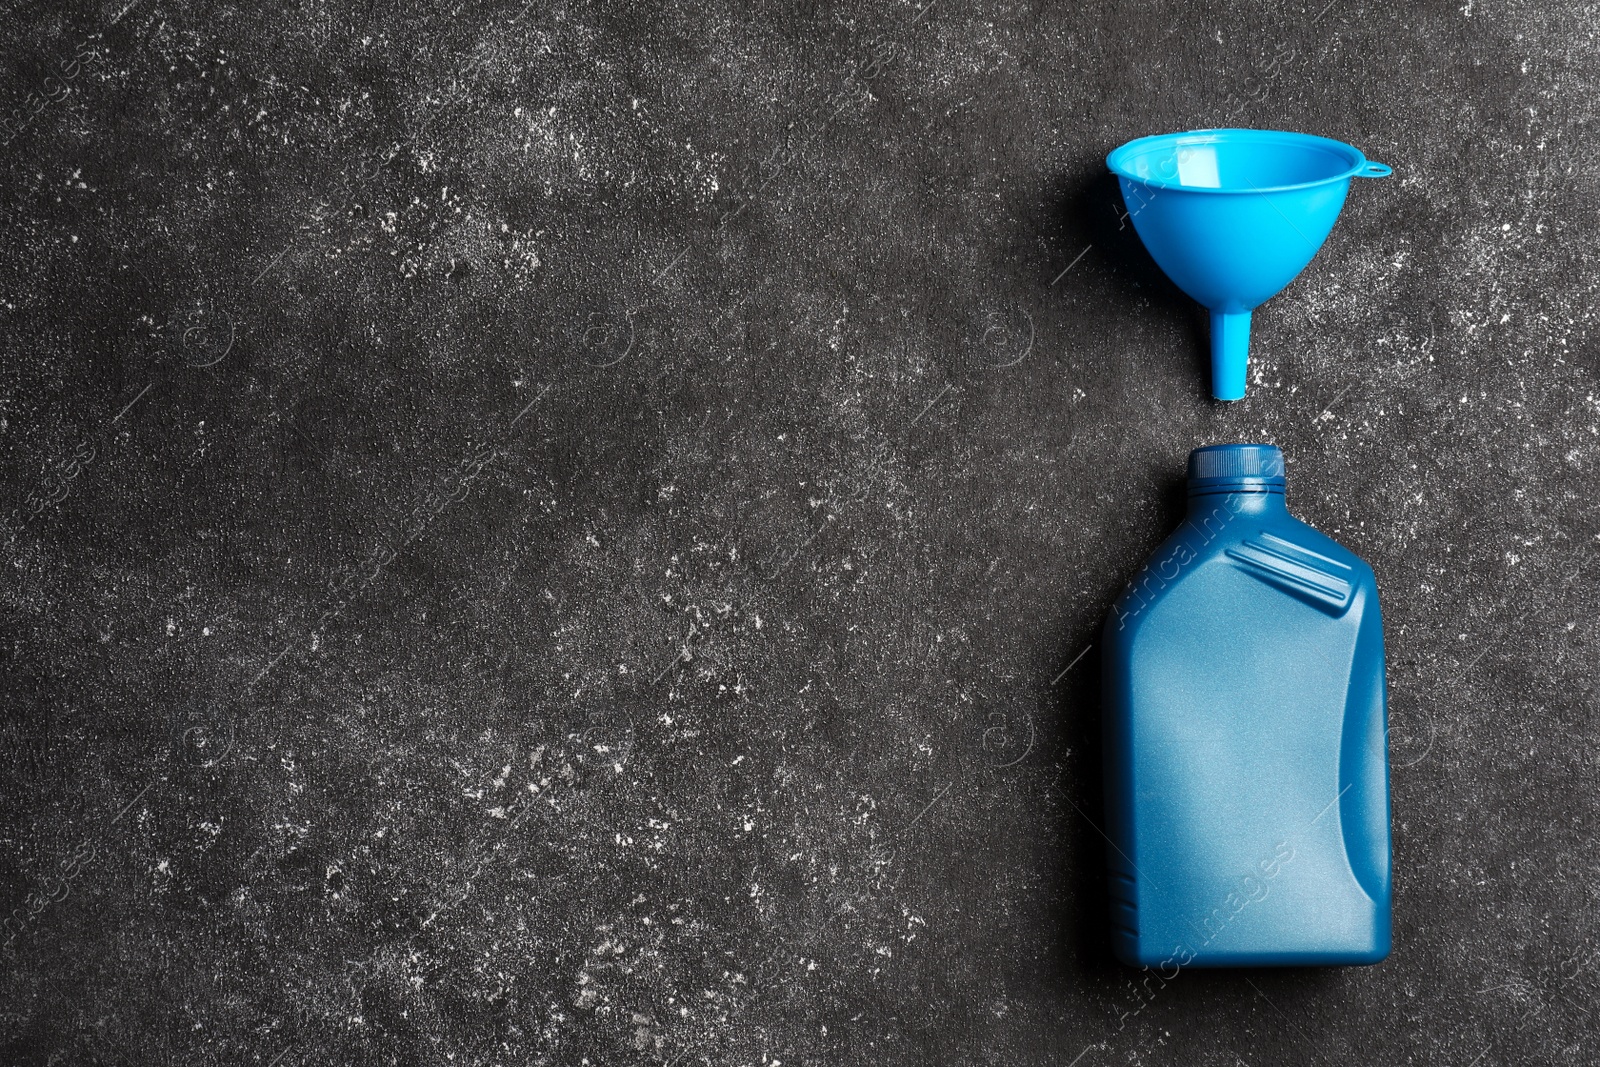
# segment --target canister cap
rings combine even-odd
[[[1191,494],[1218,492],[1285,492],[1285,464],[1282,452],[1277,446],[1265,444],[1224,444],[1201,447],[1192,451],[1188,459],[1188,489]]]

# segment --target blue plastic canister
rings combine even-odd
[[[1104,749],[1112,937],[1116,955],[1126,963],[1154,967],[1369,964],[1390,952],[1391,877],[1383,635],[1374,574],[1361,558],[1287,513],[1282,452],[1272,445],[1239,444],[1199,448],[1188,457],[1188,516],[1122,593],[1106,620],[1103,645]]]

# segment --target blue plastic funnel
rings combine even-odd
[[[1233,401],[1245,396],[1251,311],[1284,288],[1310,262],[1330,232],[1343,205],[1352,177],[1386,177],[1392,168],[1368,160],[1353,146],[1327,138],[1282,131],[1219,129],[1143,137],[1116,148],[1106,159],[1110,170],[1118,176],[1128,215],[1154,260],[1180,288],[1210,310],[1214,397]]]

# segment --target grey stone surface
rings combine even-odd
[[[1576,3],[1088,4],[621,4],[316,2],[255,6],[122,0],[72,6],[13,4],[3,23],[0,451],[5,489],[3,796],[0,1060],[8,1064],[1429,1064],[1581,1064],[1597,1062],[1596,641],[1600,352],[1596,339],[1596,10]],[[1397,902],[1395,954],[1374,969],[1185,974],[1150,995],[1109,961],[1103,937],[1095,631],[1114,593],[1177,520],[1184,453],[1196,444],[1244,438],[1283,445],[1295,511],[1364,555],[1380,576],[1389,635]],[[1207,398],[1202,320],[1120,225],[1103,153],[1137,134],[1225,124],[1297,128],[1352,141],[1397,175],[1358,185],[1331,240],[1306,274],[1258,315],[1251,396],[1229,407]]]

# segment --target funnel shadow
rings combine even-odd
[[[1073,256],[1087,244],[1116,281],[1108,290],[1126,301],[1126,312],[1133,313],[1135,301],[1148,300],[1156,316],[1173,323],[1187,338],[1197,366],[1209,376],[1209,317],[1189,296],[1176,286],[1152,257],[1132,224],[1117,177],[1102,167],[1094,174],[1063,192],[1061,214],[1065,222],[1065,245],[1074,249]],[[1140,307],[1138,313],[1148,317],[1152,311]]]

